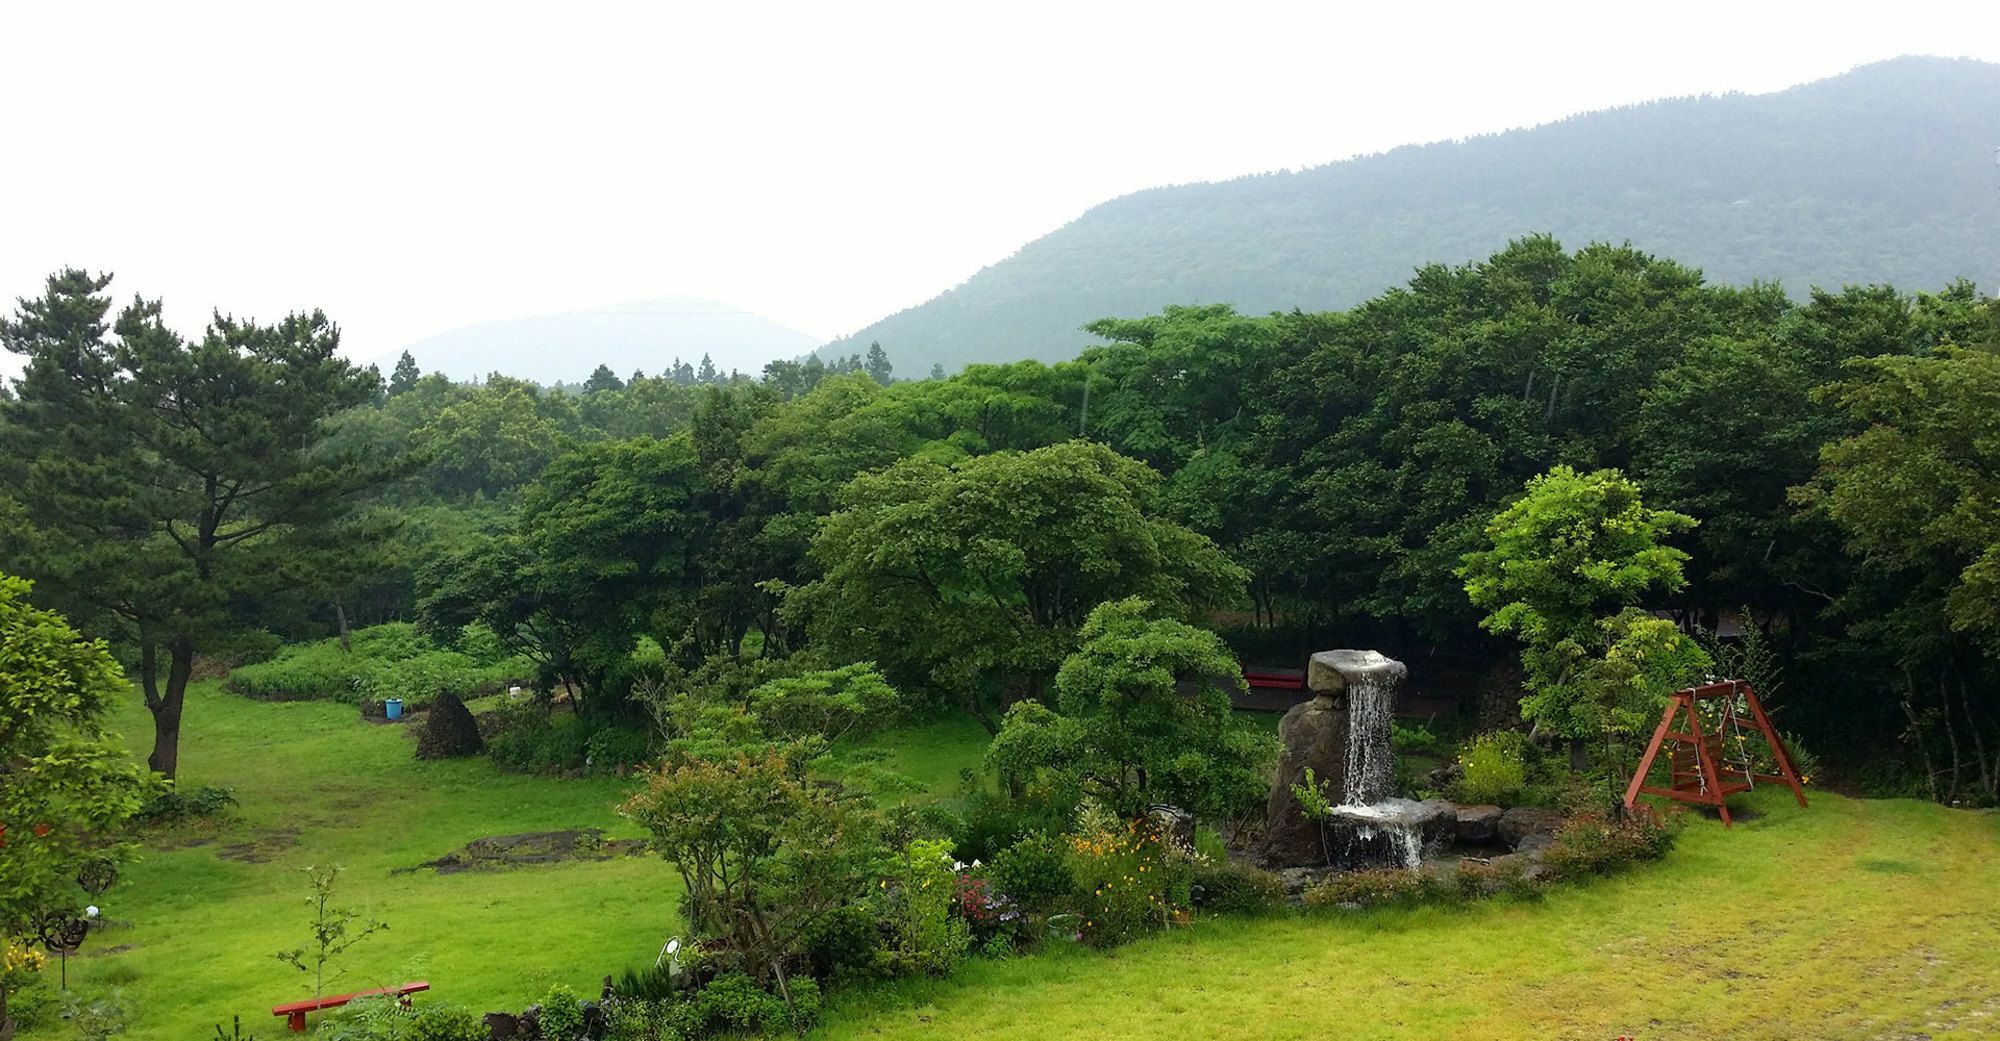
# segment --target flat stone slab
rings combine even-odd
[[[1313,653],[1308,662],[1307,687],[1316,693],[1335,694],[1343,692],[1350,686],[1370,680],[1388,684],[1393,689],[1401,686],[1409,671],[1403,663],[1373,650],[1337,649]]]

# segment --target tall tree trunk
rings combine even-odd
[[[186,689],[193,667],[194,647],[192,638],[183,634],[168,640],[170,662],[165,690],[156,697],[149,693],[148,707],[153,715],[155,727],[155,744],[148,761],[150,768],[170,780],[176,778],[182,714]]]
[[[343,653],[352,653],[351,636],[348,620],[343,607],[337,598],[333,603],[337,621],[340,645]]]

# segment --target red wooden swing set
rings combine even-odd
[[[1623,798],[1630,809],[1640,794],[1652,794],[1683,802],[1715,806],[1725,827],[1731,826],[1731,814],[1725,800],[1730,795],[1753,789],[1758,782],[1788,785],[1801,807],[1808,805],[1797,770],[1749,683],[1733,679],[1674,692]],[[1771,751],[1777,774],[1756,773],[1751,762],[1747,730],[1759,732]],[[1670,743],[1670,782],[1666,788],[1646,783],[1662,747]],[[1712,728],[1703,727],[1702,708],[1710,705]]]

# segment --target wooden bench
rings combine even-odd
[[[347,994],[328,996],[274,1006],[272,1012],[274,1016],[286,1017],[288,1029],[293,1032],[304,1032],[306,1028],[306,1015],[310,1012],[343,1006],[356,999],[380,996],[397,996],[407,1008],[410,994],[429,990],[430,985],[423,981],[413,981],[394,986],[361,991]]]

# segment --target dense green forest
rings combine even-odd
[[[1144,191],[1104,203],[932,300],[881,320],[824,349],[837,357],[878,340],[912,371],[1018,359],[1062,360],[1092,341],[1078,327],[1103,315],[1137,315],[1192,301],[1228,301],[1246,313],[1350,307],[1404,281],[1422,263],[1469,261],[1489,254],[1525,228],[1547,229],[1567,241],[1625,241],[1696,266],[1717,282],[1777,281],[1801,298],[1813,286],[1878,283],[1933,287],[1958,277],[2000,277],[2000,186],[1992,155],[2000,134],[2000,67],[1972,61],[1906,57],[1772,94],[1674,99],[1589,114],[1530,129],[1407,148],[1316,168]]]
[[[0,570],[35,580],[35,599],[114,642],[158,724],[154,768],[172,774],[185,686],[207,663],[264,659],[280,644],[406,619],[445,649],[481,640],[480,662],[518,655],[586,718],[641,716],[650,691],[720,663],[756,662],[756,676],[870,661],[916,713],[970,712],[995,730],[1008,705],[1044,696],[1097,604],[1139,596],[1186,620],[1216,619],[1243,656],[1288,665],[1319,646],[1375,646],[1411,662],[1419,678],[1467,697],[1511,674],[1512,644],[1484,632],[1462,570],[1496,514],[1545,471],[1622,471],[1655,507],[1692,517],[1692,529],[1664,535],[1686,555],[1685,586],[1646,605],[1692,630],[1742,624],[1755,671],[1785,726],[1871,789],[1991,803],[1999,786],[2000,522],[1992,511],[2000,425],[2000,309],[1962,282],[1915,295],[1878,285],[1790,300],[1774,285],[1711,285],[1694,269],[1627,248],[1531,237],[1471,266],[1426,266],[1407,284],[1346,311],[1249,316],[1216,304],[1091,325],[1108,343],[1062,364],[971,365],[955,377],[895,381],[888,353],[773,365],[762,378],[596,376],[585,387],[551,391],[498,375],[471,387],[402,364],[388,381],[339,357],[335,327],[315,313],[268,324],[222,320],[191,341],[161,325],[157,301],[113,309],[108,278],[61,272],[0,327],[28,369],[0,402]]]

